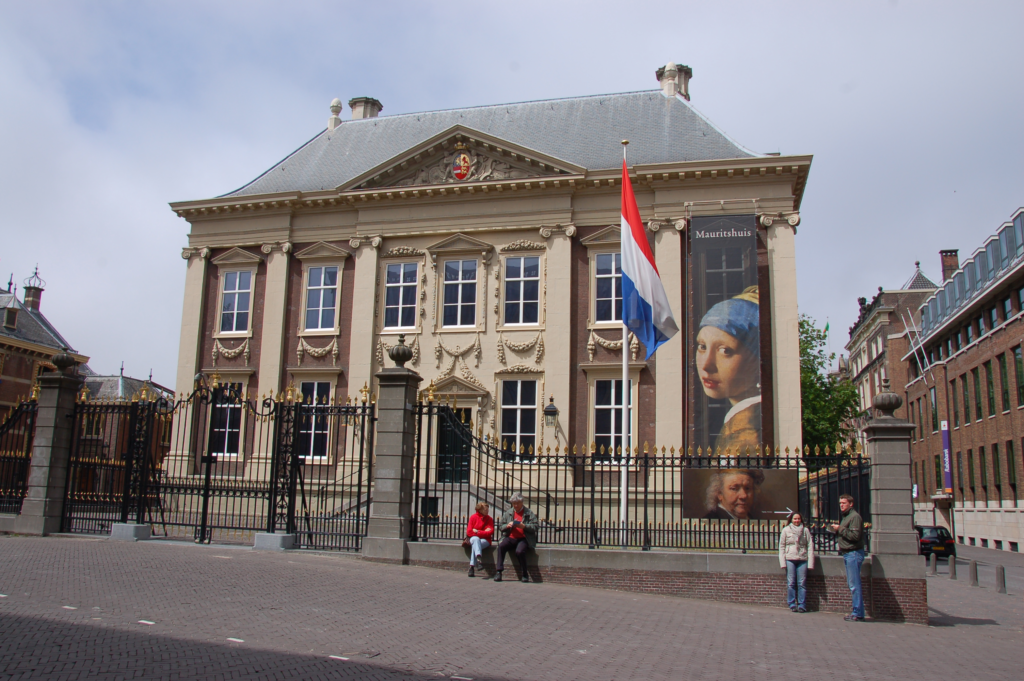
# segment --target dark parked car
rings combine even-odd
[[[919,551],[921,555],[928,556],[933,553],[938,556],[956,556],[955,542],[947,528],[935,526],[916,526],[915,528],[919,537]]]

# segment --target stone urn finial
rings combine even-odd
[[[389,349],[388,353],[390,357],[395,363],[398,368],[404,368],[405,363],[411,360],[413,356],[413,350],[405,345],[405,334],[398,335],[398,344]]]
[[[874,408],[881,412],[881,418],[895,418],[894,412],[902,406],[904,400],[897,394],[890,391],[890,382],[888,378],[882,379],[882,391],[874,396],[872,404]]]
[[[61,373],[67,375],[73,367],[77,365],[77,361],[68,353],[68,348],[65,347],[51,358],[51,362],[56,366]]]

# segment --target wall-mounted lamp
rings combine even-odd
[[[552,394],[549,399],[549,403],[543,410],[546,427],[553,428],[556,426],[559,410],[554,404],[554,399]]]

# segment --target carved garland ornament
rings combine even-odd
[[[424,256],[424,251],[419,249],[407,246],[398,246],[400,247],[395,247],[388,250],[383,254],[383,257],[397,257],[420,256]]]
[[[213,367],[217,366],[218,357],[223,357],[226,359],[235,359],[240,355],[244,355],[244,362],[247,367],[250,358],[249,345],[249,340],[245,339],[241,345],[233,349],[229,349],[222,345],[219,340],[215,340],[212,352],[212,363]]]
[[[439,369],[444,353],[451,357],[463,359],[468,353],[474,352],[477,367],[479,367],[480,360],[482,355],[482,346],[479,332],[477,334],[473,344],[464,349],[457,345],[454,350],[447,347],[439,337],[434,352],[437,363]]]
[[[375,352],[375,358],[379,367],[384,367],[384,355],[390,351],[395,346],[384,342],[383,338],[378,337],[378,340]],[[413,353],[411,361],[412,365],[418,365],[420,357],[420,348],[417,335],[410,346]]]
[[[497,351],[498,358],[502,365],[507,364],[504,348],[517,352],[526,352],[536,347],[535,360],[535,364],[540,364],[544,353],[544,344],[542,334],[539,330],[536,336],[532,341],[516,342],[510,341],[504,338],[500,331],[498,336]]]
[[[331,354],[334,366],[337,366],[339,355],[337,344],[337,339],[332,339],[331,343],[323,348],[316,348],[308,344],[304,338],[300,338],[297,349],[297,364],[301,366],[304,354],[308,354],[312,357],[317,358],[321,358],[325,356],[329,353]]]
[[[545,249],[545,245],[540,243],[525,239],[521,239],[510,243],[500,249],[501,252],[507,252],[530,251],[541,250]]]
[[[596,351],[596,345],[608,350],[617,351],[622,350],[622,340],[614,341],[603,338],[599,336],[592,330],[587,344],[587,348],[590,362],[593,362]],[[636,361],[639,349],[639,341],[633,333],[629,333],[631,361]]]

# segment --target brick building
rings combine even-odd
[[[1024,337],[1024,211],[1022,207],[966,261],[959,264],[957,251],[943,251],[943,285],[921,306],[922,328],[918,352],[908,351],[903,358],[911,371],[906,393],[911,418],[918,426],[912,447],[914,480],[917,485],[916,514],[918,523],[947,525],[961,543],[1018,552],[1024,536],[1024,510],[1018,482],[1024,478],[1024,357],[1021,350]],[[948,428],[951,485],[944,476],[943,428]]]
[[[0,423],[21,400],[28,397],[37,378],[44,367],[51,368],[50,358],[65,347],[79,363],[86,363],[89,358],[75,353],[68,342],[47,319],[40,310],[41,297],[46,283],[38,277],[38,270],[24,282],[24,300],[19,299],[12,279],[5,290],[0,290],[0,391]]]
[[[213,199],[175,203],[170,207],[190,225],[176,391],[188,394],[196,374],[217,375],[247,394],[262,395],[294,386],[307,398],[336,400],[374,389],[374,377],[401,333],[415,354],[410,364],[442,400],[456,401],[478,432],[525,446],[617,442],[623,427],[611,415],[622,401],[621,356],[629,352],[634,442],[685,447],[695,426],[690,409],[700,384],[688,370],[696,330],[686,318],[690,306],[688,254],[691,221],[722,216],[748,221],[757,248],[737,266],[722,252],[716,265],[700,265],[731,286],[760,286],[762,424],[764,442],[800,446],[800,388],[794,239],[811,157],[758,154],[741,147],[690,106],[690,68],[670,64],[656,71],[660,90],[388,116],[375,98],[351,99],[352,120],[340,120],[341,101],[332,102],[328,128],[241,189]],[[683,332],[648,361],[635,341],[622,348],[619,276],[622,140],[627,138],[632,181],[661,277]],[[546,427],[540,411],[551,400],[560,412],[555,428]],[[222,456],[245,457],[244,442]]]
[[[858,298],[860,309],[857,321],[850,328],[850,341],[845,345],[849,359],[840,358],[840,368],[857,387],[860,398],[860,408],[864,413],[855,425],[858,432],[866,425],[868,411],[876,394],[881,391],[882,381],[888,377],[892,390],[909,383],[908,367],[903,358],[911,349],[911,336],[919,332],[921,303],[938,287],[922,273],[917,261],[914,272],[901,289],[885,290],[881,287],[870,302],[865,298]],[[899,418],[907,418],[907,404],[895,412]]]

